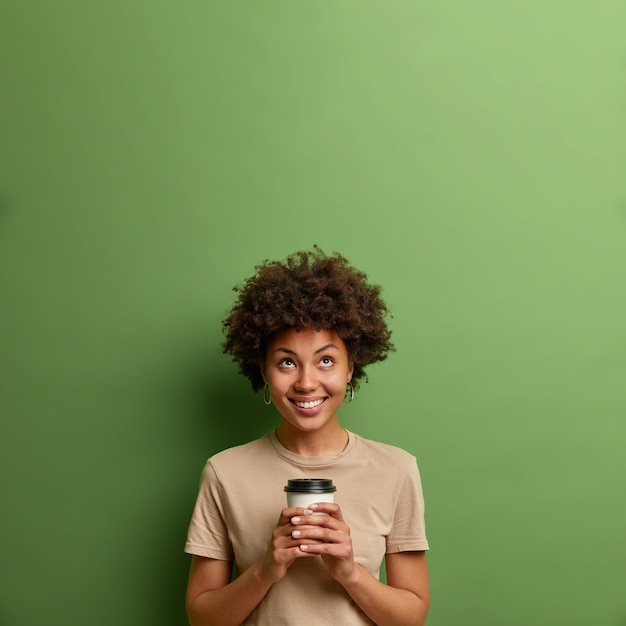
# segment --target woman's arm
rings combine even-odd
[[[274,583],[283,578],[289,567],[296,558],[310,556],[299,547],[303,542],[294,540],[291,533],[292,529],[291,520],[294,515],[311,515],[312,511],[300,507],[283,509],[273,533],[264,557],[239,574],[231,583],[232,565],[230,561],[194,556],[192,561],[186,599],[187,612],[191,626],[239,626],[260,603]],[[309,540],[304,542],[311,545],[318,542]]]
[[[402,552],[386,555],[387,584],[382,583],[374,578],[369,572],[359,565],[355,567],[353,574],[349,579],[342,583],[347,592],[369,618],[380,626],[425,626],[430,600],[426,555],[425,552]]]
[[[403,552],[386,555],[387,577],[388,584],[381,583],[367,570],[355,562],[349,528],[343,519],[340,507],[336,504],[320,503],[309,507],[324,515],[305,516],[293,518],[293,537],[304,541],[314,539],[317,543],[300,545],[300,549],[310,555],[320,555],[330,573],[344,588],[354,601],[369,618],[379,626],[421,626],[425,624],[429,606],[429,592],[428,575],[425,552]]]
[[[273,583],[261,577],[258,562],[253,565],[231,582],[232,562],[194,556],[192,560],[186,599],[187,612],[191,626],[239,626],[262,600]]]

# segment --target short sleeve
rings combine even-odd
[[[185,552],[195,555],[222,560],[232,561],[234,559],[232,546],[228,536],[221,486],[214,469],[209,459],[203,471],[199,490],[188,532],[187,540],[185,546]]]
[[[391,531],[387,538],[386,553],[393,553],[411,551],[423,551],[429,549],[425,529],[424,500],[419,472],[415,458],[411,457],[404,480],[399,491]]]

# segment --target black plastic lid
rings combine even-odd
[[[301,478],[299,479],[289,479],[287,486],[283,487],[285,492],[314,493],[331,493],[337,491],[331,479],[309,478]]]

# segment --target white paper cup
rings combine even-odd
[[[331,479],[307,478],[302,479],[290,479],[284,489],[286,493],[288,507],[307,507],[311,504],[321,502],[334,502],[334,494],[336,490]]]

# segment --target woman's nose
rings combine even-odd
[[[307,391],[315,389],[317,385],[314,368],[302,367],[299,371],[299,375],[297,379],[295,384],[296,388],[302,391]]]

